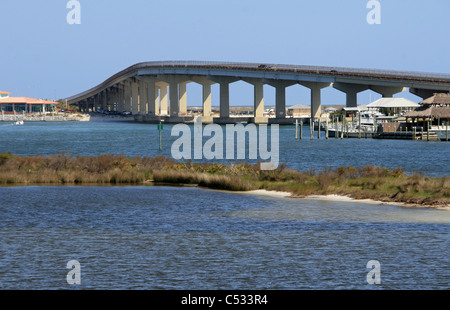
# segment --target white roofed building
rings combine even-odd
[[[398,98],[388,97],[386,98],[382,98],[375,101],[367,105],[367,109],[378,109],[378,110],[382,109],[387,110],[391,112],[390,114],[399,115],[405,114],[405,113],[413,110],[420,106],[419,104],[405,98]]]

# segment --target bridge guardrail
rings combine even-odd
[[[86,91],[67,98],[70,101],[85,96],[90,93],[98,91],[107,86],[115,80],[127,74],[141,69],[150,68],[202,68],[213,69],[265,71],[288,73],[310,74],[340,76],[362,77],[372,79],[382,79],[406,81],[426,82],[450,84],[450,74],[433,73],[410,71],[403,71],[372,69],[338,67],[320,66],[298,65],[259,63],[226,62],[206,61],[153,61],[151,62],[144,62],[133,65],[115,74],[100,84]]]

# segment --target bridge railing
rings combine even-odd
[[[450,84],[450,74],[433,73],[410,71],[401,71],[374,69],[351,68],[322,66],[295,65],[279,64],[257,63],[231,62],[203,61],[153,61],[151,62],[144,62],[133,65],[115,74],[102,83],[93,88],[74,96],[66,99],[71,100],[85,96],[93,92],[98,91],[124,76],[140,69],[153,68],[202,68],[228,70],[243,70],[281,72],[305,74],[327,75],[336,76],[346,76],[361,77],[373,79],[382,79],[423,82],[430,82]]]
[[[211,67],[235,69],[254,69],[276,71],[280,70],[297,71],[315,71],[331,73],[354,73],[371,74],[391,76],[405,76],[435,78],[450,79],[450,74],[412,71],[385,70],[381,69],[352,68],[342,67],[319,66],[297,65],[276,64],[258,63],[226,62],[204,61],[156,61],[154,62],[146,62],[138,64],[136,66],[151,67]]]

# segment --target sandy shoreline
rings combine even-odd
[[[436,209],[446,210],[450,211],[450,205],[427,205],[413,204],[398,202],[391,202],[379,201],[371,199],[355,199],[348,196],[338,195],[333,194],[327,195],[313,195],[301,197],[295,196],[288,192],[273,191],[263,190],[254,190],[247,192],[242,192],[247,194],[264,195],[274,197],[280,197],[297,199],[320,200],[328,201],[345,202],[352,202],[369,204],[386,205],[393,205],[405,207],[433,208]]]

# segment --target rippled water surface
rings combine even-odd
[[[250,194],[233,194],[194,188],[155,187],[12,187],[0,189],[0,288],[7,289],[291,289],[448,289],[450,277],[448,248],[450,236],[450,211],[384,205],[268,197]],[[71,260],[78,260],[81,265],[81,286],[71,286],[66,283],[67,263]],[[378,260],[381,265],[381,285],[369,285],[366,280],[368,260]]]
[[[449,254],[450,211],[337,201],[303,200],[221,192],[191,188],[162,187],[4,187],[0,188],[0,289],[346,289],[449,289]],[[0,151],[23,155],[48,155],[66,151],[74,155],[97,155],[105,153],[147,156],[170,155],[171,144],[177,138],[170,135],[172,126],[166,125],[163,132],[163,151],[159,151],[159,139],[156,125],[129,123],[88,122],[84,123],[26,123],[23,127],[0,122]],[[450,144],[441,142],[358,139],[317,139],[311,140],[306,136],[309,131],[305,126],[303,140],[295,141],[294,126],[280,126],[280,160],[293,169],[304,170],[353,165],[358,167],[370,164],[392,168],[401,167],[408,173],[418,172],[434,176],[450,176]],[[81,265],[81,285],[70,286],[65,279],[69,270],[65,267],[70,260],[78,260]],[[366,280],[369,260],[378,260],[381,265],[381,285],[369,285]]]
[[[171,137],[171,130],[174,125],[165,125],[162,137],[163,151],[159,152],[159,136],[156,125],[150,124],[112,122],[77,122],[55,123],[48,122],[36,123],[29,122],[22,126],[15,126],[10,123],[0,123],[0,152],[9,152],[21,155],[45,155],[56,154],[61,151],[67,151],[74,155],[98,155],[104,153],[146,156],[164,155],[171,157],[171,145],[178,137]],[[409,173],[424,173],[431,176],[450,176],[450,143],[438,142],[366,139],[324,139],[325,135],[322,131],[321,139],[317,139],[317,131],[312,142],[309,136],[309,127],[303,127],[303,140],[295,141],[295,126],[280,126],[280,137],[279,151],[280,161],[286,163],[288,167],[303,171],[312,169],[321,170],[326,167],[352,166],[359,167],[369,164],[391,168],[401,167]],[[205,136],[203,143],[210,139]],[[235,162],[229,159],[228,163]]]

